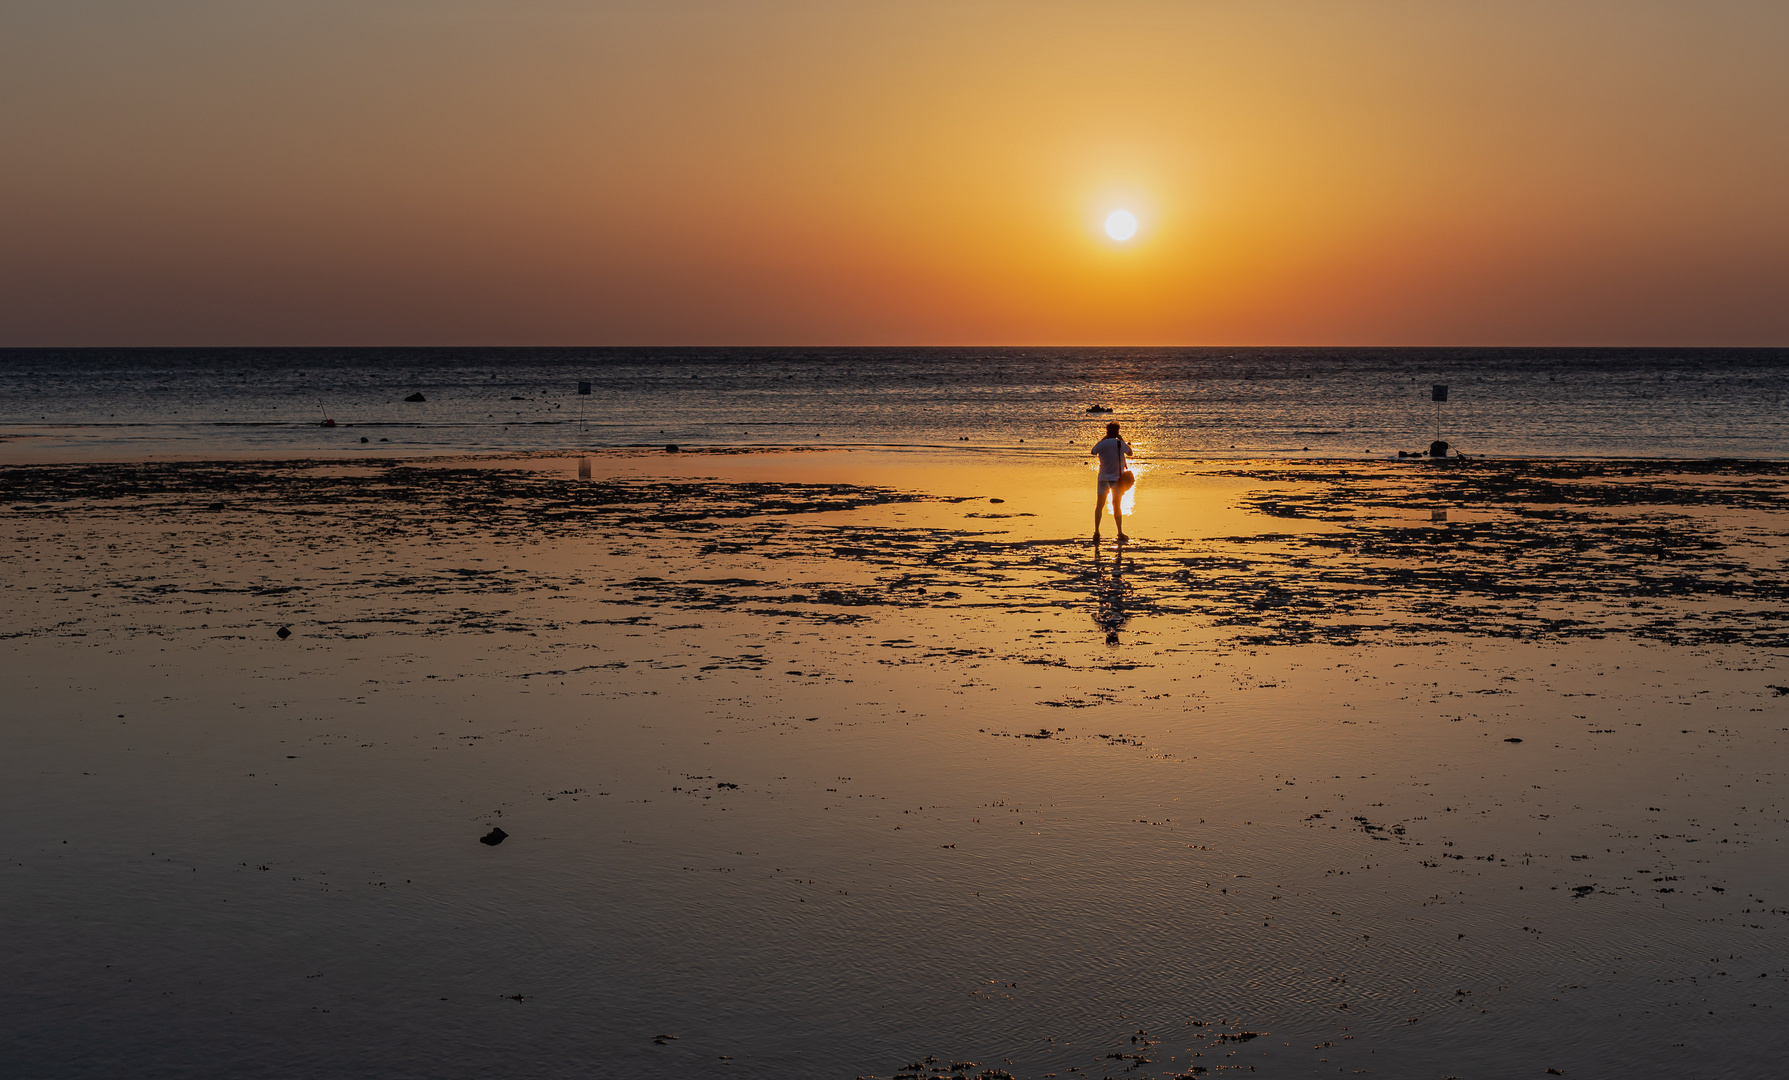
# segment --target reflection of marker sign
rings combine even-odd
[[[1436,402],[1446,402],[1448,399],[1448,388],[1446,385],[1434,384],[1432,387],[1432,400]]]

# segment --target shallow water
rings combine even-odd
[[[1146,478],[1125,555],[1077,544],[1086,476],[964,459],[937,462],[924,484],[884,486],[902,459],[841,455],[598,459],[586,485],[571,461],[525,463],[533,471],[179,467],[133,473],[130,491],[83,471],[5,476],[8,746],[0,792],[8,827],[0,917],[10,954],[0,1054],[27,1075],[816,1076],[966,1075],[1164,1077],[1250,1067],[1265,1075],[1773,1075],[1789,1043],[1789,883],[1782,866],[1789,675],[1768,600],[1749,615],[1727,552],[1761,544],[1777,474],[1652,472],[1649,488],[1723,500],[1709,518],[1685,494],[1652,534],[1665,551],[1701,543],[1698,566],[1626,567],[1630,624],[1535,623],[1464,593],[1471,620],[1448,621],[1416,603],[1422,584],[1348,585],[1349,567],[1424,567],[1399,541],[1405,520],[1357,514],[1364,504],[1423,505],[1413,475],[1380,465],[1336,489],[1238,464]],[[1486,509],[1509,535],[1494,547],[1475,523],[1422,526],[1482,545],[1455,558],[1500,565],[1511,609],[1542,602],[1551,585],[1528,539],[1559,526],[1548,507],[1575,507],[1586,593],[1617,590],[1599,523],[1650,511],[1609,502],[1624,476],[1554,470]],[[1325,579],[1296,625],[1274,604],[1241,621],[1254,580]],[[1659,586],[1700,571],[1731,586],[1725,598]],[[1300,570],[1300,537],[1358,543]],[[1590,595],[1557,601],[1584,622],[1602,618]],[[1758,554],[1762,591],[1783,559],[1780,542]]]
[[[221,456],[552,451],[631,444],[969,446],[1040,449],[1093,443],[1108,420],[1120,421],[1137,448],[1157,458],[1246,455],[1389,457],[1424,450],[1437,434],[1471,456],[1789,458],[1789,351],[1761,349],[1154,349],[356,349],[96,350],[0,350],[0,433],[16,437],[3,450],[10,460],[127,459],[148,455]],[[1449,385],[1448,402],[1438,410],[1430,398],[1432,384]]]

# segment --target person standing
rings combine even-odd
[[[1126,459],[1134,455],[1134,450],[1121,438],[1119,425],[1114,422],[1107,425],[1106,438],[1094,445],[1090,456],[1099,458],[1095,515],[1094,541],[1100,539],[1100,527],[1106,500],[1110,492],[1118,542],[1125,542],[1129,538],[1123,533],[1121,502],[1122,496],[1132,481],[1132,475],[1126,468]]]

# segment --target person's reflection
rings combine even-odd
[[[1129,619],[1125,609],[1124,551],[1121,545],[1113,556],[1109,567],[1095,551],[1095,621],[1097,626],[1106,631],[1106,643],[1119,644],[1119,631]]]

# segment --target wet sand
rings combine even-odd
[[[1789,1045],[1789,812],[1789,606],[1785,602],[1785,465],[1725,462],[1167,462],[1142,473],[1122,553],[1086,542],[1092,482],[1078,462],[985,454],[610,452],[580,481],[576,458],[0,466],[7,742],[0,778],[7,827],[0,927],[10,945],[0,1055],[28,1076],[329,1076],[1172,1077],[1252,1070],[1270,1076],[1775,1076]]]

